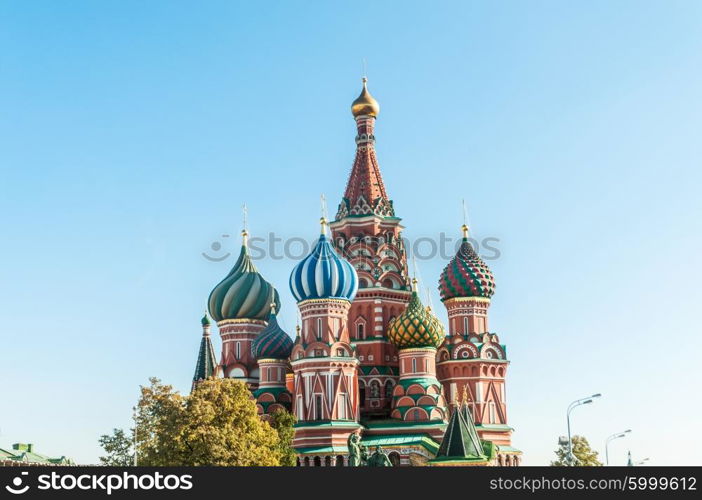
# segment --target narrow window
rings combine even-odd
[[[239,360],[241,356],[240,342],[236,342],[236,359]]]
[[[338,419],[342,420],[346,420],[347,418],[347,399],[346,394],[340,394],[338,400]]]
[[[317,320],[317,337],[320,341],[322,338],[322,320],[323,319],[319,318]]]
[[[413,358],[412,361],[412,373],[417,373],[417,362],[416,358]]]
[[[302,395],[298,395],[296,401],[296,411],[298,420],[304,420],[304,416],[303,399]]]
[[[322,418],[322,396],[318,394],[316,396],[315,394],[314,405],[314,420],[321,420]]]
[[[464,335],[468,335],[468,318],[466,317],[463,318],[463,323]]]
[[[360,322],[357,326],[357,339],[362,340],[364,339],[364,325],[361,323]]]

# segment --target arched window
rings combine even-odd
[[[388,457],[392,465],[396,467],[400,465],[400,456],[398,452],[394,452],[389,453]]]
[[[344,466],[344,459],[343,455],[337,455],[336,459],[336,463],[335,465],[340,467]]]
[[[322,338],[322,320],[321,318],[317,318],[317,337],[320,341]]]
[[[390,399],[392,398],[393,388],[394,388],[393,383],[391,380],[387,380],[385,384],[385,398]]]
[[[379,398],[380,396],[380,387],[378,381],[374,380],[373,382],[372,380],[370,387],[371,397],[374,398]]]
[[[236,345],[236,359],[239,360],[241,356],[241,349],[240,342],[236,342],[235,347]]]
[[[360,340],[364,340],[365,338],[365,331],[364,326],[366,326],[362,323],[358,323],[356,329],[357,329],[356,334],[357,339]]]
[[[314,466],[319,467],[321,467],[322,461],[321,463],[321,459],[319,456],[315,456],[314,459]]]

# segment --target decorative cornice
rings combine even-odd
[[[482,297],[454,297],[449,299],[444,300],[443,303],[447,306],[455,303],[472,302],[478,302],[487,304],[491,304],[491,299]]]
[[[298,302],[298,307],[303,307],[306,305],[321,304],[329,304],[350,305],[351,303],[349,300],[340,298],[322,298],[318,299],[308,299]]]
[[[263,320],[253,319],[228,319],[217,322],[217,326],[220,327],[235,324],[252,324],[266,326],[267,322]]]
[[[415,348],[408,348],[400,349],[399,352],[400,355],[407,353],[411,354],[412,353],[423,353],[436,352],[438,348],[432,347],[419,347]]]

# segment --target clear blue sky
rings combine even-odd
[[[701,244],[702,4],[693,1],[473,2],[323,2],[137,1],[67,2],[13,0],[0,3],[0,324],[3,381],[0,402],[0,447],[17,441],[34,442],[40,452],[70,455],[83,464],[98,460],[98,435],[128,424],[139,386],[153,375],[188,391],[200,338],[199,322],[209,291],[227,272],[234,258],[216,264],[201,257],[215,240],[235,252],[241,227],[240,205],[248,203],[252,234],[315,237],[320,193],[326,193],[332,213],[341,197],[353,157],[355,128],[348,107],[360,91],[361,58],[367,59],[370,88],[382,107],[376,130],[378,152],[386,185],[411,238],[458,232],[461,221],[460,199],[466,198],[477,237],[500,237],[501,258],[489,262],[499,283],[491,311],[491,329],[500,334],[512,361],[508,383],[509,417],[527,464],[547,464],[565,427],[565,408],[572,399],[601,391],[603,399],[574,413],[574,433],[585,434],[602,454],[606,435],[632,427],[631,437],[612,443],[611,459],[623,464],[627,450],[656,464],[699,464],[702,447],[699,429]],[[267,259],[256,264],[283,295],[282,323],[292,332],[296,309],[286,282],[294,261]],[[421,275],[433,291],[444,260],[420,261]]]

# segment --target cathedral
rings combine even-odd
[[[279,410],[292,412],[296,418],[294,445],[300,466],[341,466],[349,464],[348,443],[354,438],[366,451],[382,447],[393,465],[519,466],[522,453],[511,444],[512,429],[508,423],[505,385],[508,363],[505,346],[489,328],[488,313],[495,287],[493,274],[468,241],[469,227],[462,225],[462,243],[437,280],[441,300],[448,313],[448,329],[420,299],[416,280],[411,278],[401,232],[403,227],[384,185],[376,153],[374,128],[380,107],[369,91],[364,77],[362,93],[350,106],[357,128],[355,160],[334,221],[322,217],[319,237],[311,252],[294,267],[288,283],[302,318],[293,338],[281,328],[275,316],[281,306],[278,291],[259,272],[248,253],[247,230],[243,230],[240,254],[230,273],[211,291],[193,383],[217,375],[241,380],[250,387],[262,419]],[[218,363],[212,343],[210,318],[215,321],[223,345]]]

